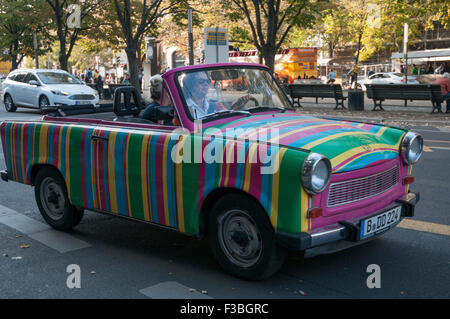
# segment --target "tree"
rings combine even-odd
[[[322,1],[306,0],[232,0],[229,8],[237,10],[244,14],[249,25],[253,39],[254,44],[261,54],[266,65],[273,71],[274,69],[275,56],[277,52],[294,26],[307,27],[313,25],[314,20],[319,11],[320,5],[317,3]],[[223,1],[224,5],[229,2]]]
[[[121,37],[125,43],[125,51],[127,55],[129,68],[130,82],[134,86],[140,91],[138,73],[138,52],[141,48],[144,35],[149,31],[155,28],[157,20],[171,13],[176,13],[179,6],[186,2],[179,0],[112,0],[121,29]]]
[[[61,69],[68,71],[68,61],[76,42],[81,34],[87,30],[94,28],[102,23],[98,18],[99,14],[96,11],[105,0],[93,0],[80,2],[73,0],[45,0],[52,11],[53,15],[53,24],[56,30],[57,37],[59,41],[59,61]],[[68,18],[79,18],[80,26],[73,26],[68,22]]]
[[[48,35],[48,31],[46,23],[45,14],[43,7],[43,2],[38,0],[0,0],[0,48],[7,49],[0,54],[0,60],[10,60],[12,65],[12,69],[16,69],[25,56],[33,56],[34,52],[33,33],[36,32],[38,40],[38,54],[43,54],[51,39]]]

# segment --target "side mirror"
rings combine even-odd
[[[27,83],[30,85],[35,86],[40,86],[40,84],[35,80],[31,80]]]

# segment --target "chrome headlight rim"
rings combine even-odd
[[[330,180],[332,167],[331,168],[331,163],[329,159],[323,155],[318,153],[310,153],[305,159],[302,166],[301,178],[302,184],[305,190],[314,195],[318,194],[325,190],[328,185]],[[327,176],[321,188],[315,188],[312,182],[314,171],[318,167],[319,163],[325,163],[327,170]]]
[[[404,163],[410,165],[415,164],[420,158],[423,152],[423,137],[418,133],[414,132],[410,131],[412,132],[407,132],[403,138],[401,144],[401,156]],[[420,151],[418,156],[414,160],[410,158],[409,153],[414,142],[419,142]]]

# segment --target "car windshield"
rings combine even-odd
[[[45,84],[82,84],[77,78],[67,73],[53,72],[38,72],[37,74],[42,82]]]
[[[243,115],[258,112],[274,110],[283,111],[288,108],[291,108],[291,104],[275,81],[268,70],[256,68],[233,68],[212,69],[178,72],[176,78],[179,86],[180,86],[186,110],[192,119],[210,118],[214,118],[214,115],[220,116],[238,114]]]

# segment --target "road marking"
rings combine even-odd
[[[61,253],[67,252],[84,248],[91,247],[91,245],[66,233],[55,230],[49,226],[26,216],[4,206],[0,205],[0,223],[12,228],[49,247],[56,250]]]
[[[444,143],[450,143],[450,141],[446,140],[427,140],[429,139],[425,140],[425,142],[429,142]]]
[[[425,222],[421,221],[407,219],[403,219],[399,224],[398,227],[406,229],[414,230],[433,233],[435,234],[444,235],[450,236],[450,226],[441,224]]]
[[[423,151],[426,152],[433,152],[433,150],[429,147],[425,145],[423,145]]]
[[[152,286],[139,290],[139,292],[145,295],[150,298],[155,299],[215,299],[211,297],[198,291],[183,285],[175,281],[165,281]]]
[[[449,150],[450,150],[450,147],[436,146],[429,146],[429,148],[434,149]]]

